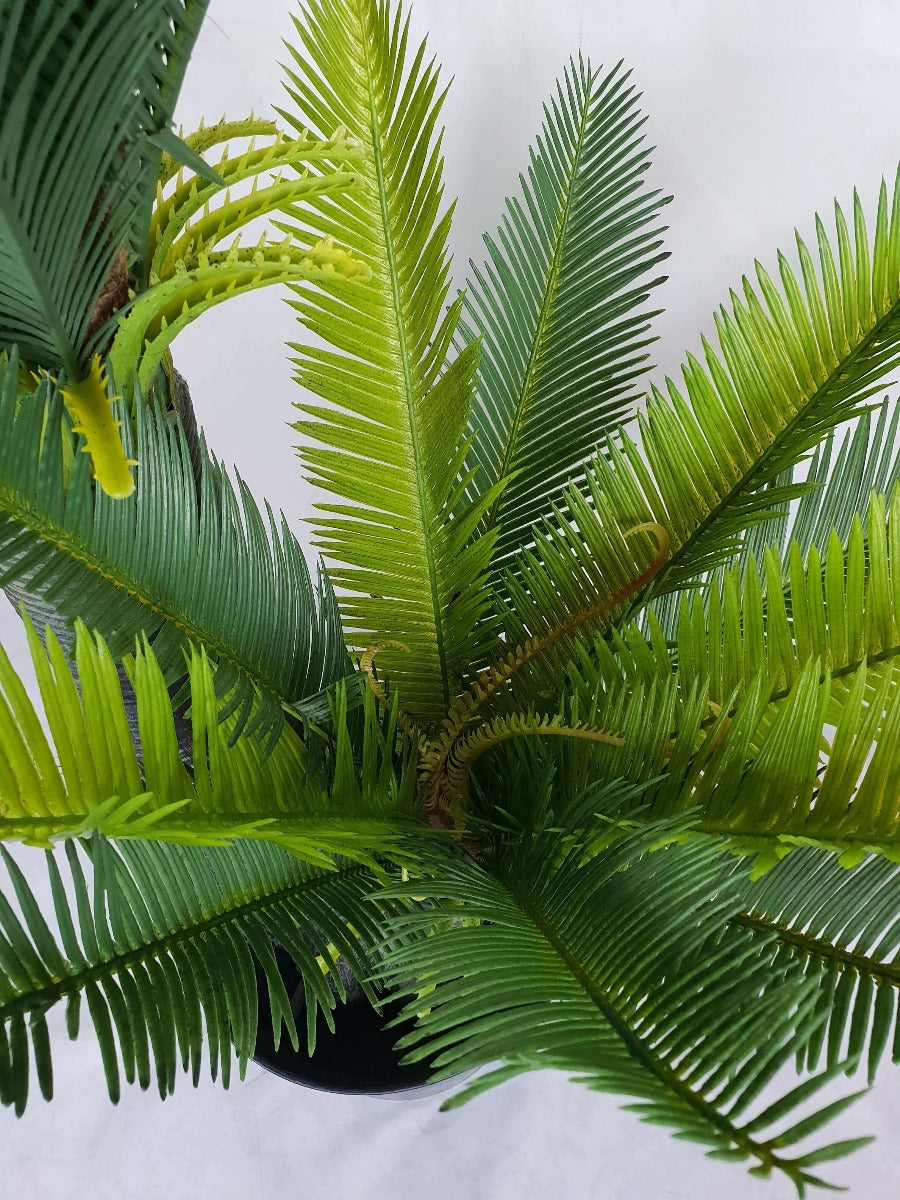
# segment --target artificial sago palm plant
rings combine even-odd
[[[0,1098],[21,1114],[31,1089],[53,1094],[47,1011],[64,1001],[70,1037],[90,1018],[114,1100],[123,1078],[170,1093],[179,1070],[243,1071],[257,1044],[257,976],[279,1036],[301,1043],[274,951],[290,955],[302,977],[308,1052],[320,1010],[331,1023],[349,972],[374,1005],[399,994],[417,1023],[401,1047],[441,1078],[493,1064],[445,1103],[451,1106],[525,1070],[556,1067],[761,1177],[782,1171],[803,1195],[818,1167],[868,1139],[822,1144],[819,1128],[853,1098],[814,1102],[824,1083],[899,1056],[900,708],[900,505],[896,407],[882,392],[900,353],[900,187],[882,187],[868,227],[859,200],[769,273],[759,262],[715,316],[717,342],[685,357],[681,380],[645,387],[666,195],[650,189],[637,90],[627,71],[573,60],[562,73],[520,183],[465,290],[452,298],[439,126],[444,84],[399,5],[376,0],[305,0],[296,19],[279,120],[224,121],[185,136],[170,128],[180,81],[207,5],[200,0],[10,0],[3,9],[0,72],[0,582],[49,625],[28,628],[44,723],[5,656],[0,657],[0,837],[46,847],[53,912],[44,916],[17,863],[4,849],[10,898],[0,898]],[[229,295],[280,280],[314,343],[291,347],[303,388],[300,458],[324,496],[313,522],[324,558],[314,582],[288,525],[235,484],[198,435],[168,347],[184,324]],[[245,223],[267,214],[271,232],[250,249],[233,241]],[[771,1096],[772,1079],[792,1064],[806,1077]]]

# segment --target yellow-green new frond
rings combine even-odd
[[[245,152],[229,156],[227,147],[215,167],[225,186],[204,180],[193,174],[185,181],[183,170],[179,171],[170,194],[164,194],[161,183],[152,220],[148,251],[147,274],[151,281],[167,279],[181,262],[187,266],[202,253],[210,251],[254,219],[299,201],[309,190],[339,191],[353,184],[353,167],[360,157],[359,149],[340,130],[328,139],[314,139],[306,135],[288,139],[274,127],[272,144],[257,149],[254,138]],[[232,197],[231,189],[251,180],[250,191]],[[329,162],[338,162],[342,170],[321,170]],[[276,176],[260,188],[260,178],[274,172]],[[320,167],[314,174],[309,168],[313,163]]]
[[[182,128],[177,135],[181,144],[194,154],[201,156],[212,147],[229,143],[239,138],[278,137],[279,131],[274,121],[257,117],[252,111],[248,117],[230,122],[224,117],[210,126],[201,118],[199,126],[193,133],[185,135]],[[165,152],[161,159],[158,180],[158,189],[163,188],[183,170],[184,163],[178,158]]]
[[[325,240],[303,249],[288,240],[274,242],[263,237],[255,247],[241,248],[238,238],[228,251],[200,251],[189,265],[180,260],[173,272],[141,294],[122,319],[108,356],[116,379],[129,380],[134,372],[141,391],[147,391],[174,338],[189,324],[218,303],[262,287],[305,280],[330,283],[367,277],[368,269],[347,252]]]
[[[72,427],[74,433],[83,435],[84,441],[82,451],[90,455],[94,479],[106,494],[115,499],[124,499],[132,494],[135,486],[131,468],[137,465],[137,461],[128,458],[119,432],[120,421],[116,420],[113,409],[118,397],[108,395],[107,381],[99,359],[95,357],[87,375],[81,382],[71,382],[62,389],[62,395],[76,423]]]
[[[310,280],[319,282],[368,277],[368,268],[326,238],[301,244],[288,236],[277,242],[264,234],[254,248],[239,249],[240,233],[251,222],[295,203],[311,193],[343,191],[354,184],[353,164],[361,152],[341,129],[324,139],[314,139],[304,132],[294,139],[284,136],[273,123],[252,119],[242,122],[223,122],[192,134],[184,144],[193,155],[226,142],[213,181],[173,164],[168,156],[164,159],[147,241],[146,256],[137,269],[141,285],[126,313],[120,318],[108,355],[118,385],[132,389],[134,377],[146,393],[175,335],[209,308],[230,297],[273,284]],[[231,153],[230,139],[251,135],[249,147],[241,153]],[[255,139],[261,133],[270,143],[258,148]],[[250,188],[233,195],[233,190],[250,181]],[[205,160],[196,160],[198,171]]]
[[[477,351],[471,345],[448,368],[447,355],[460,313],[459,302],[444,310],[450,284],[447,239],[451,209],[444,204],[438,124],[443,97],[436,67],[422,47],[410,47],[408,19],[379,0],[310,0],[296,24],[298,41],[287,76],[292,109],[281,114],[297,128],[310,128],[323,137],[340,127],[364,150],[353,194],[308,196],[279,227],[305,241],[327,236],[348,247],[372,270],[370,280],[340,288],[298,289],[295,306],[303,322],[322,341],[316,346],[298,346],[298,381],[327,403],[298,405],[307,418],[295,426],[309,442],[300,449],[311,480],[335,497],[316,506],[322,514],[314,519],[318,542],[334,565],[330,575],[339,589],[347,638],[361,650],[383,642],[404,641],[408,652],[386,651],[380,661],[405,710],[425,725],[437,721],[457,690],[459,673],[470,664],[470,641],[488,604],[485,580],[491,542],[472,539],[480,517],[496,490],[473,505],[465,501],[465,422],[473,390]]]
[[[771,484],[838,425],[859,412],[900,358],[900,173],[889,215],[886,186],[882,184],[874,241],[870,251],[861,204],[854,196],[852,237],[840,209],[836,207],[837,255],[817,220],[817,262],[798,235],[799,279],[783,254],[779,256],[780,288],[759,263],[755,288],[747,278],[715,317],[719,350],[703,341],[703,363],[689,353],[683,368],[683,389],[667,379],[665,395],[654,387],[641,422],[638,444],[623,435],[607,443],[608,457],[598,457],[590,471],[604,503],[621,523],[655,520],[671,531],[672,557],[653,585],[656,593],[683,588],[736,552],[746,529],[782,510],[786,501],[804,492],[803,483]]]
[[[410,825],[413,775],[408,762],[398,776],[385,763],[387,742],[368,712],[368,779],[357,783],[345,719],[337,722],[337,770],[331,779],[307,770],[307,749],[297,733],[286,727],[272,753],[265,755],[255,738],[229,736],[234,716],[221,723],[212,671],[204,653],[192,653],[189,665],[193,772],[189,773],[180,756],[170,696],[161,670],[147,642],[131,661],[128,677],[136,699],[138,738],[133,742],[115,662],[102,639],[78,624],[75,647],[76,678],[55,636],[48,630],[46,651],[29,623],[28,637],[50,735],[48,740],[21,682],[0,649],[0,735],[5,752],[0,778],[0,839],[47,845],[51,840],[97,830],[113,838],[145,838],[210,846],[245,837],[275,842],[310,862],[328,866],[336,854],[374,863],[373,854],[397,852]]]

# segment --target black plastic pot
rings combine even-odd
[[[428,1082],[431,1069],[427,1063],[402,1064],[394,1043],[415,1025],[414,1019],[385,1030],[385,1025],[399,1014],[404,1002],[388,999],[377,1013],[361,993],[348,992],[348,1004],[338,1004],[334,1011],[335,1033],[331,1033],[320,1011],[317,1016],[316,1049],[311,1057],[306,1053],[304,993],[300,974],[289,957],[276,947],[276,958],[294,1014],[300,1038],[300,1049],[295,1052],[283,1030],[279,1047],[275,1049],[272,1031],[271,1012],[264,975],[258,969],[259,1023],[254,1060],[282,1078],[304,1086],[328,1092],[402,1099],[412,1099],[450,1090],[467,1077],[468,1073],[435,1083]]]

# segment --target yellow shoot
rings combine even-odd
[[[114,398],[107,396],[105,375],[99,356],[94,356],[87,376],[79,382],[69,384],[62,389],[62,395],[76,423],[73,427],[75,432],[83,434],[85,438],[84,452],[91,454],[94,475],[97,483],[111,498],[120,499],[128,497],[134,490],[134,479],[130,468],[137,465],[136,460],[127,458],[119,432],[120,422],[113,419],[112,408]]]

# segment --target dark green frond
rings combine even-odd
[[[16,359],[5,370],[0,363],[0,586],[15,584],[27,594],[47,601],[70,624],[77,616],[103,633],[116,657],[130,652],[139,633],[153,638],[154,651],[170,685],[185,677],[185,648],[203,648],[216,667],[216,690],[240,716],[233,728],[235,736],[247,725],[272,744],[283,726],[282,706],[320,691],[350,670],[328,577],[320,570],[318,599],[301,549],[283,517],[279,523],[269,508],[263,515],[241,480],[236,489],[222,467],[200,445],[198,489],[185,433],[146,406],[139,406],[135,443],[129,428],[124,429],[126,445],[142,463],[134,495],[115,502],[92,486],[86,456],[76,453],[67,478],[65,466],[76,448],[58,395],[46,382],[20,406],[16,396]]]
[[[69,841],[64,851],[46,853],[58,934],[50,930],[20,869],[6,851],[2,852],[19,911],[0,893],[0,1100],[22,1114],[34,1081],[46,1100],[54,1094],[48,1011],[65,1001],[68,1036],[78,1037],[84,1007],[96,1034],[112,1101],[119,1100],[122,1080],[148,1088],[154,1080],[162,1098],[172,1093],[179,1069],[199,1083],[206,1042],[210,1073],[228,1087],[235,1054],[242,1077],[257,1037],[257,978],[266,979],[276,1046],[285,1031],[295,1049],[299,1042],[294,1013],[306,1007],[308,1052],[313,1050],[318,1009],[333,1030],[333,1009],[344,996],[344,982],[332,968],[334,947],[370,1000],[372,964],[363,947],[377,936],[382,907],[369,899],[375,879],[358,865],[322,872],[271,846],[238,842],[224,850],[197,850],[145,842],[113,846],[96,836],[88,844]],[[303,978],[303,997],[288,996],[275,963],[276,945],[290,956]],[[93,879],[89,885],[77,844],[90,855]]]
[[[161,153],[149,139],[154,132],[169,125],[188,58],[207,7],[207,0],[147,0],[139,5],[103,0],[85,6],[82,0],[9,0],[0,17],[3,50],[0,65],[0,349],[16,343],[28,365],[65,371],[71,383],[82,380],[97,347],[94,306],[119,254],[135,255],[147,234],[140,217],[154,197]]]
[[[900,1011],[897,1003],[900,990],[900,867],[875,857],[850,870],[840,866],[833,857],[808,848],[793,854],[747,890],[743,911],[732,918],[732,924],[747,929],[762,939],[774,941],[780,958],[801,963],[807,976],[815,980],[820,993],[807,1045],[800,1055],[807,1069],[814,1069],[824,1052],[829,1068],[844,1059],[866,1061],[870,1083],[885,1052],[900,1062]]]
[[[443,99],[438,69],[423,45],[413,49],[404,12],[377,0],[309,0],[296,24],[298,43],[287,78],[293,109],[282,114],[296,128],[308,127],[325,138],[341,126],[364,151],[353,196],[310,195],[279,227],[304,241],[330,236],[371,268],[371,280],[338,288],[297,288],[296,308],[302,320],[326,345],[298,346],[298,381],[327,403],[298,406],[308,416],[295,427],[318,445],[300,448],[312,481],[338,498],[316,505],[324,514],[314,519],[319,544],[331,561],[349,642],[360,650],[393,641],[378,661],[410,714],[425,724],[438,722],[458,687],[458,678],[475,656],[488,603],[487,576],[492,538],[473,536],[484,511],[496,496],[490,491],[473,506],[465,501],[465,422],[473,391],[478,347],[470,346],[445,370],[447,355],[459,318],[459,302],[445,309],[450,283],[447,241],[451,211],[444,203],[438,123]]]
[[[543,833],[485,855],[480,864],[450,859],[430,877],[387,892],[388,897],[427,897],[438,909],[418,909],[395,917],[390,927],[405,933],[405,944],[388,953],[387,977],[411,995],[405,1014],[419,1016],[419,1028],[400,1042],[411,1048],[408,1059],[431,1059],[438,1077],[500,1060],[501,1065],[448,1103],[453,1105],[523,1071],[553,1067],[594,1088],[634,1098],[627,1108],[709,1148],[716,1157],[749,1161],[759,1176],[782,1170],[803,1194],[813,1159],[791,1147],[825,1123],[832,1106],[796,1126],[795,1107],[824,1081],[812,1081],[780,1100],[774,1112],[752,1113],[760,1091],[798,1049],[798,1029],[810,1021],[815,989],[798,966],[761,951],[752,933],[727,925],[739,906],[739,882],[714,843],[668,844],[684,835],[684,825],[663,822],[624,837],[586,859],[583,844],[566,850],[563,832]]]
[[[493,564],[500,567],[531,538],[531,526],[562,498],[562,487],[592,454],[600,438],[629,415],[637,382],[648,368],[646,346],[652,341],[647,296],[662,279],[647,276],[667,255],[661,251],[659,211],[669,198],[647,188],[644,177],[649,164],[636,88],[620,65],[605,73],[580,59],[571,61],[544,110],[545,119],[521,181],[522,194],[509,199],[496,238],[485,235],[488,258],[480,268],[473,263],[459,333],[462,345],[482,337],[476,395],[469,418],[472,445],[466,465],[476,470],[468,491],[473,501],[508,474],[515,476],[486,513],[486,526],[500,529]]]

